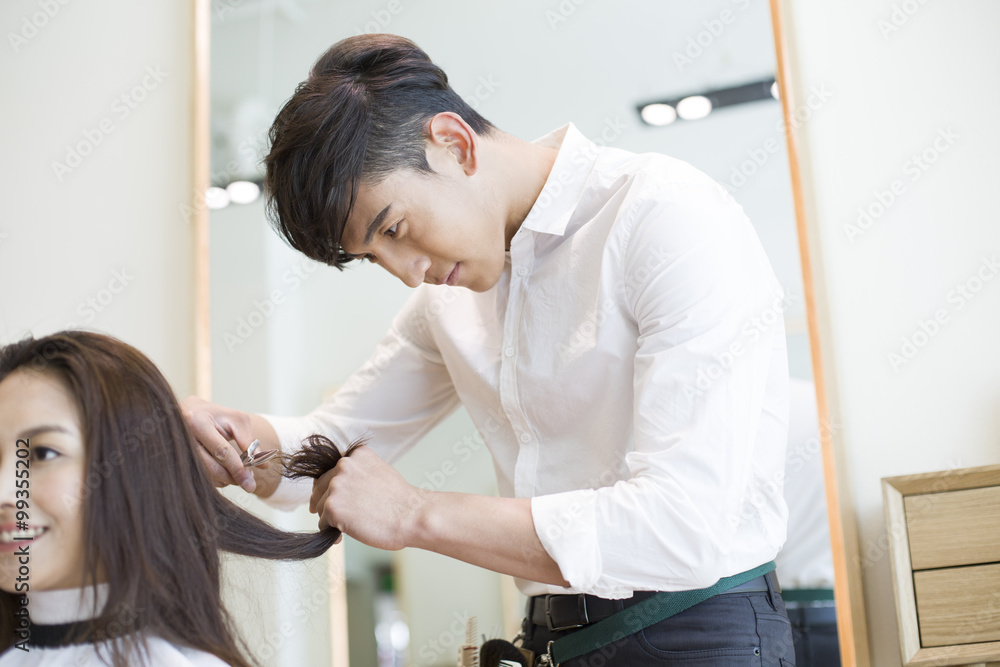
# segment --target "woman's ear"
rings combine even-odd
[[[441,112],[432,117],[428,125],[428,136],[427,159],[432,169],[437,172],[447,172],[459,167],[467,177],[476,173],[478,166],[478,134],[455,112]]]

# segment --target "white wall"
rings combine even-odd
[[[0,341],[9,342],[30,332],[40,336],[67,327],[84,327],[110,333],[141,349],[159,365],[180,396],[193,391],[193,279],[191,230],[178,208],[190,198],[191,158],[191,79],[192,25],[188,4],[162,0],[138,3],[9,0],[0,5],[0,90],[4,91],[0,115],[3,151],[0,173],[4,203],[0,219]]]
[[[832,97],[798,130],[804,143],[809,224],[819,258],[817,295],[824,321],[822,332],[835,430],[834,445],[844,453],[860,529],[862,566],[872,662],[879,667],[900,664],[880,486],[881,477],[1000,462],[1000,266],[1000,224],[995,206],[1000,130],[996,122],[1000,98],[1000,46],[996,39],[1000,5],[985,0],[952,2],[850,0],[838,3],[785,3],[792,43],[794,86],[800,100],[814,87],[828,88]],[[878,210],[879,198],[886,202],[884,212],[858,224],[858,208]],[[966,286],[971,300],[961,296],[958,286]],[[925,170],[915,162],[926,151]]]

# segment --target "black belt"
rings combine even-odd
[[[549,631],[555,632],[582,627],[605,619],[623,609],[656,595],[658,591],[636,591],[632,598],[621,600],[607,599],[585,594],[562,594],[534,596],[528,599],[527,617],[535,625],[547,627]],[[781,592],[774,571],[727,590],[719,595],[755,592],[768,592],[768,578],[774,591]]]

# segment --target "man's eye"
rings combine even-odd
[[[378,262],[377,257],[372,254],[367,254],[362,257],[362,259],[371,262],[369,263],[377,264]]]

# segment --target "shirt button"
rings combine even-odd
[[[512,357],[514,354],[514,348],[512,347],[507,347],[504,352],[507,357]]]
[[[524,443],[529,443],[531,439],[530,435],[526,433],[522,433],[520,437],[520,440]]]
[[[517,273],[519,276],[523,276],[527,275],[528,271],[527,268],[522,266],[517,268]]]

